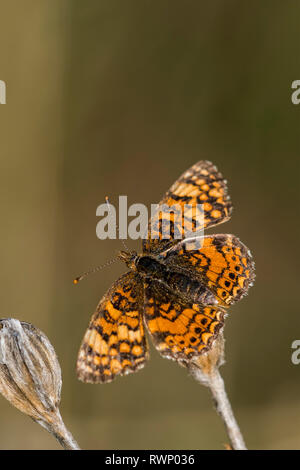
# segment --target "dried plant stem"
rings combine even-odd
[[[223,421],[233,450],[247,450],[243,437],[233,413],[232,408],[225,389],[224,381],[219,372],[219,368],[224,362],[224,338],[222,333],[220,337],[215,341],[214,346],[207,354],[200,357],[195,363],[191,365],[190,370],[195,379],[202,384],[210,388],[214,403],[217,411]]]
[[[237,450],[247,450],[244,440],[232,410],[225,388],[224,381],[220,374],[218,369],[214,368],[210,373],[205,375],[205,379],[203,376],[203,372],[199,369],[193,371],[194,379],[209,387],[211,392],[216,409],[223,421],[229,438],[232,449]]]
[[[244,440],[236,420],[233,413],[232,408],[227,395],[225,388],[224,381],[219,372],[220,371],[216,369],[208,378],[208,384],[218,413],[221,417],[224,423],[231,445],[234,450],[247,450]]]
[[[73,436],[68,430],[65,425],[58,410],[51,418],[46,421],[37,420],[37,422],[49,431],[58,441],[63,448],[67,450],[80,450],[80,448]]]

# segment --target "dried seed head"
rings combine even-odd
[[[14,319],[1,319],[0,324],[0,393],[13,405],[39,423],[55,436],[64,447],[74,449],[79,447],[65,427],[58,408],[60,402],[62,382],[60,366],[54,349],[45,334],[31,324]]]
[[[4,319],[0,321],[0,392],[16,407],[36,420],[43,419],[46,414],[53,413],[58,407],[60,400],[62,380],[60,366],[57,357],[53,348],[47,337],[39,330],[30,324],[13,319]]]

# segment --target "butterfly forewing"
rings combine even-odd
[[[247,292],[254,280],[254,262],[248,248],[236,237],[233,235],[218,234],[204,237],[200,240],[201,249],[192,249],[192,242],[188,242],[188,250],[185,242],[181,242],[174,246],[169,250],[161,254],[161,258],[163,259],[166,266],[188,273],[191,278],[196,279],[212,291],[221,304],[227,306],[241,299]]]
[[[224,222],[230,218],[232,207],[230,199],[227,190],[227,184],[222,175],[212,163],[207,161],[199,161],[184,173],[171,187],[160,202],[158,207],[163,209],[159,209],[149,222],[148,231],[148,238],[144,240],[143,247],[144,252],[158,252],[163,250],[174,243],[178,242],[178,238],[185,238],[187,232],[191,232],[197,226],[197,232]],[[182,210],[170,214],[168,207],[178,207]],[[171,230],[166,230],[169,225]],[[189,209],[184,213],[185,208]]]
[[[145,336],[142,318],[143,306],[143,288],[140,278],[133,272],[129,272],[120,277],[101,300],[92,318],[83,340],[78,356],[77,369],[78,378],[85,382],[109,382],[117,375],[123,375],[137,370],[143,367],[148,355],[148,348]]]

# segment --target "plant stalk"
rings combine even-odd
[[[216,409],[223,421],[229,438],[232,449],[237,450],[247,450],[243,437],[237,422],[233,413],[231,405],[226,392],[225,387],[224,381],[219,372],[220,371],[216,369],[208,378],[208,385],[210,389]]]
[[[47,429],[57,440],[62,447],[66,450],[81,450],[78,444],[71,433],[66,427],[58,410],[57,410],[54,416],[50,419],[46,421],[38,420],[37,422]]]
[[[224,338],[222,332],[219,337],[215,342],[211,350],[207,353],[199,357],[198,360],[191,364],[189,368],[192,374],[197,381],[210,389],[216,409],[224,423],[231,446],[232,450],[247,450],[243,437],[237,422],[233,413],[232,408],[225,389],[224,381],[219,372],[219,368],[224,362]]]

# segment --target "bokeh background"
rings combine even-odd
[[[250,248],[256,260],[257,280],[248,297],[232,308],[225,328],[227,361],[222,371],[233,407],[249,448],[278,449],[300,448],[300,367],[291,363],[291,342],[300,338],[299,303],[299,129],[300,108],[291,103],[291,82],[300,78],[299,32],[300,3],[289,0],[241,2],[237,0],[194,1],[102,0],[0,0],[0,79],[7,83],[7,104],[0,106],[0,212],[1,216],[0,275],[0,317],[14,317],[34,323],[48,335],[58,354],[63,371],[62,416],[83,448],[134,449],[206,449],[221,448],[228,441],[221,422],[213,409],[208,390],[194,382],[184,369],[161,357],[152,349],[151,359],[145,369],[107,385],[87,385],[77,382],[74,365],[80,342],[98,300],[125,267],[117,262],[74,287],[71,280],[82,271],[111,259],[121,247],[120,241],[100,241],[96,236],[96,208],[108,194],[112,202],[117,203],[119,195],[128,195],[128,202],[155,203],[181,173],[199,159],[211,159],[227,178],[235,210],[232,219],[214,232],[236,233]],[[59,448],[53,438],[0,397],[0,449]],[[129,241],[130,248],[138,248],[141,243]]]

